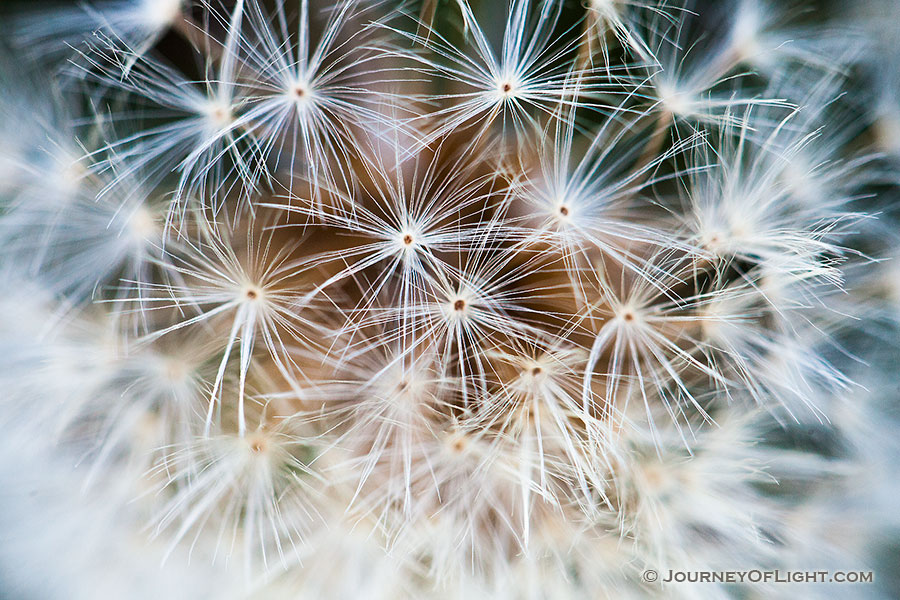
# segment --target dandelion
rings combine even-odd
[[[554,290],[530,288],[526,278],[542,268],[552,268],[540,255],[514,252],[502,247],[504,234],[495,227],[481,231],[472,251],[459,257],[462,261],[448,273],[437,278],[426,292],[424,301],[406,308],[405,312],[414,319],[413,346],[436,343],[447,360],[442,364],[445,372],[458,374],[467,384],[462,390],[464,401],[468,399],[470,387],[483,390],[492,367],[483,355],[484,348],[497,340],[525,335],[539,335],[540,330],[536,324],[539,304]],[[364,325],[387,322],[401,322],[402,317],[394,307],[375,311],[360,322]],[[511,268],[519,259],[524,261]]]
[[[689,268],[669,265],[671,279],[663,283],[665,292],[661,295],[658,287],[647,280],[623,271],[617,281],[600,271],[595,276],[595,299],[586,307],[583,326],[588,327],[593,337],[583,377],[583,396],[585,403],[589,400],[593,378],[598,375],[604,383],[604,396],[609,402],[623,397],[626,403],[637,394],[645,408],[647,417],[652,419],[652,407],[661,402],[671,419],[677,423],[685,417],[685,404],[704,419],[712,419],[688,384],[686,371],[692,370],[723,386],[728,382],[714,366],[705,363],[703,343],[691,342],[691,332],[685,326],[695,318],[692,313],[709,300],[704,294],[673,296],[678,288],[690,289]],[[606,367],[597,374],[597,367],[602,358]],[[656,259],[666,261],[665,256]]]
[[[479,569],[502,571],[504,562],[522,548],[528,535],[528,514],[535,510],[522,487],[515,450],[503,445],[502,440],[493,440],[478,432],[452,426],[432,440],[427,462],[417,461],[413,479],[414,493],[417,500],[417,512],[401,529],[400,547],[410,545],[431,558],[433,575],[439,581],[453,579],[455,572],[470,570],[467,564],[477,564]]]
[[[860,34],[843,25],[860,7],[754,0],[508,0],[504,2],[327,0],[87,0],[77,8],[4,7],[0,64],[0,485],[4,490],[0,567],[10,595],[43,597],[425,598],[608,599],[761,597],[782,591],[763,582],[666,582],[668,572],[877,571],[896,532],[895,358],[900,296],[895,210],[899,95],[888,26],[859,18]],[[854,594],[894,597],[880,572]]]
[[[787,121],[783,121],[761,143],[752,139],[745,123],[735,130],[735,136],[723,138],[725,146],[719,150],[721,164],[713,170],[694,173],[687,213],[693,221],[688,226],[696,243],[720,259],[745,261],[750,264],[762,264],[781,271],[787,276],[811,272],[840,283],[833,264],[846,254],[838,242],[842,228],[859,217],[851,213],[825,214],[818,205],[811,206],[798,203],[792,189],[797,186],[788,184],[789,171],[800,165],[784,166],[814,138],[814,133],[807,134],[809,138],[800,138],[793,147],[783,148],[773,147],[773,141]]]
[[[523,494],[527,496],[537,489],[543,497],[552,497],[550,482],[561,474],[550,472],[566,464],[565,475],[577,481],[578,491],[585,503],[592,504],[595,490],[604,489],[607,465],[602,464],[606,457],[602,454],[598,464],[592,444],[604,430],[604,421],[612,411],[600,398],[591,398],[584,403],[578,374],[584,360],[584,353],[578,348],[556,348],[516,343],[508,350],[497,349],[498,370],[504,377],[498,382],[499,388],[485,398],[479,414],[473,416],[473,421],[497,430],[519,442],[523,456]],[[505,373],[502,364],[509,365]]]
[[[622,466],[618,482],[620,523],[633,537],[646,564],[664,565],[668,568],[691,568],[686,564],[703,564],[712,570],[728,568],[729,564],[752,557],[759,564],[768,561],[773,547],[764,529],[777,518],[777,507],[757,497],[754,487],[768,478],[760,468],[760,459],[754,449],[748,421],[723,423],[714,431],[706,431],[689,459],[676,435],[660,446],[658,441],[622,438],[622,444],[635,444],[634,463]],[[700,522],[716,531],[715,535],[697,535],[691,524]]]
[[[340,423],[336,444],[349,452],[349,456],[339,469],[354,474],[354,497],[365,493],[371,478],[377,478],[378,495],[388,489],[388,496],[400,500],[403,512],[410,514],[413,508],[413,465],[429,452],[427,446],[438,429],[444,412],[452,406],[459,387],[458,382],[440,372],[439,355],[431,348],[410,357],[398,347],[380,346],[355,348],[336,365],[334,379],[318,388],[320,406],[299,418],[315,422]],[[363,505],[367,508],[376,502],[364,499]]]

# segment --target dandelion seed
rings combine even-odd
[[[210,396],[205,427],[207,435],[212,428],[216,405],[221,399],[227,366],[235,345],[239,348],[240,373],[238,390],[239,414],[239,432],[242,436],[246,431],[243,409],[246,382],[257,340],[261,340],[285,381],[295,386],[302,371],[291,357],[286,344],[293,342],[314,346],[312,333],[319,325],[292,310],[299,294],[286,284],[292,276],[287,267],[290,249],[285,247],[272,252],[272,234],[247,237],[247,255],[240,257],[232,246],[230,233],[207,228],[205,241],[200,244],[186,243],[186,254],[172,256],[170,271],[175,280],[170,283],[148,284],[137,301],[155,311],[185,307],[197,313],[150,334],[147,339],[156,339],[187,327],[212,324],[216,320],[227,320],[227,315],[231,314],[231,322],[223,339],[224,351]]]
[[[699,142],[699,138],[691,138],[644,164],[640,164],[640,146],[627,128],[614,133],[612,128],[613,119],[597,133],[587,150],[579,151],[574,147],[577,128],[574,111],[564,110],[566,117],[553,121],[552,135],[541,147],[539,172],[516,186],[517,196],[524,200],[536,218],[523,217],[523,225],[534,230],[534,243],[547,243],[562,256],[576,293],[580,294],[579,274],[596,250],[620,263],[629,270],[653,278],[643,261],[631,248],[643,245],[674,246],[672,238],[641,222],[637,215],[649,208],[641,196],[642,192],[669,176],[654,175],[662,162],[689,149]]]
[[[327,11],[325,24],[316,44],[312,40],[314,25],[308,0],[301,1],[296,32],[290,30],[291,15],[285,0],[277,0],[271,13],[257,0],[246,3],[247,29],[236,42],[235,54],[244,76],[240,85],[244,110],[226,129],[235,140],[250,139],[259,147],[259,169],[267,168],[266,178],[281,170],[302,170],[310,181],[334,187],[348,178],[347,163],[356,157],[362,131],[377,124],[392,124],[379,111],[384,100],[378,91],[380,82],[377,51],[365,49],[368,44],[377,45],[370,30],[361,27],[373,10],[356,0],[342,0]],[[256,172],[251,181],[262,179],[264,174]]]
[[[814,272],[839,284],[833,263],[845,253],[838,241],[841,229],[860,217],[851,213],[827,214],[817,206],[796,205],[789,186],[785,185],[785,162],[770,153],[783,135],[783,127],[776,127],[761,144],[754,143],[745,124],[735,131],[736,138],[725,137],[720,152],[721,165],[712,170],[694,174],[687,212],[692,220],[688,225],[696,242],[721,259],[746,261],[752,264],[768,264],[773,269],[780,269],[787,275]],[[802,138],[790,152],[797,153],[807,142]]]
[[[723,423],[719,429],[704,431],[691,457],[687,457],[676,433],[661,450],[657,440],[633,440],[628,466],[622,465],[617,482],[620,506],[620,525],[632,535],[646,564],[670,564],[674,567],[696,560],[712,569],[736,559],[753,555],[762,561],[772,549],[761,529],[776,519],[776,509],[761,500],[754,490],[755,485],[766,480],[766,474],[760,469],[761,457],[752,450],[751,419]],[[698,523],[705,524],[702,532],[691,527]]]
[[[461,89],[433,97],[437,101],[446,102],[447,106],[429,113],[427,118],[441,122],[426,139],[428,143],[459,129],[474,127],[476,138],[486,135],[497,122],[502,132],[513,133],[519,142],[539,129],[539,118],[552,113],[556,105],[604,107],[601,95],[618,93],[627,78],[622,72],[616,84],[612,84],[590,69],[574,70],[568,60],[576,50],[576,41],[555,46],[551,33],[559,19],[560,4],[543,0],[533,10],[529,1],[517,0],[509,5],[502,45],[495,50],[466,0],[460,0],[460,8],[472,39],[471,53],[456,47],[440,33],[424,26],[425,35],[407,33],[396,28],[392,31],[429,50],[433,56],[407,52],[392,52],[411,61],[426,75],[445,79]]]
[[[221,550],[227,560],[238,542],[242,543],[241,558],[248,573],[253,567],[253,559],[258,555],[265,569],[271,568],[270,561],[283,565],[297,559],[303,539],[316,522],[316,475],[308,464],[309,444],[283,427],[261,426],[245,435],[237,436],[223,434],[199,439],[183,447],[175,447],[155,469],[156,473],[165,477],[164,489],[172,492],[157,518],[156,535],[172,529],[169,555],[182,540],[189,540],[192,551],[200,542],[200,533],[206,528],[216,528],[213,548],[208,548],[216,558]],[[241,539],[235,532],[241,527]]]
[[[404,160],[400,137],[394,137],[389,158],[374,158],[371,173],[373,185],[352,195],[334,190],[328,206],[321,206],[314,200],[300,203],[290,198],[287,204],[269,206],[306,217],[307,221],[319,222],[362,242],[351,246],[315,254],[294,264],[299,273],[336,263],[338,270],[304,296],[299,304],[311,301],[350,281],[363,281],[362,299],[353,311],[361,316],[378,301],[395,306],[403,335],[410,333],[413,326],[406,308],[425,302],[428,291],[439,278],[446,278],[451,269],[446,255],[477,246],[481,240],[478,229],[472,225],[482,212],[498,201],[492,188],[491,175],[477,175],[479,156],[456,156],[446,167],[439,167],[440,155]],[[351,320],[346,326],[349,331],[355,326]],[[407,172],[412,174],[409,180],[404,177]]]
[[[674,423],[683,422],[688,407],[706,421],[711,418],[690,385],[688,371],[692,370],[723,386],[730,383],[714,364],[709,365],[704,356],[707,350],[684,329],[684,325],[695,319],[689,312],[709,301],[703,294],[675,296],[676,290],[690,284],[685,264],[669,263],[664,253],[654,259],[661,262],[666,278],[661,285],[623,271],[617,281],[599,272],[595,274],[595,288],[598,297],[585,310],[585,325],[592,328],[593,340],[583,378],[583,402],[590,402],[592,383],[597,376],[605,383],[603,396],[613,403],[622,397],[626,403],[635,396],[641,401],[650,420],[653,407],[660,402]],[[619,410],[624,414],[628,410],[624,404]],[[601,363],[604,367],[598,374],[597,365]]]
[[[670,121],[722,125],[734,123],[741,107],[787,104],[783,99],[771,99],[727,89],[726,84],[735,82],[745,75],[735,71],[736,60],[726,47],[728,43],[721,39],[702,41],[696,37],[697,15],[685,14],[674,22],[668,21],[665,14],[655,13],[652,18],[647,42],[658,62],[658,69],[650,74],[648,97],[655,102],[647,113],[658,113],[657,127],[668,128]]]
[[[111,186],[141,173],[147,186],[156,186],[174,172],[179,173],[167,225],[181,222],[189,199],[210,197],[209,204],[218,211],[221,198],[239,184],[248,194],[258,182],[250,166],[256,156],[255,141],[245,135],[234,135],[234,126],[238,119],[239,106],[243,103],[238,86],[237,47],[243,2],[238,2],[232,15],[227,38],[218,64],[208,63],[204,80],[198,84],[190,81],[175,69],[150,56],[142,56],[112,40],[101,38],[103,46],[94,48],[90,54],[84,53],[86,75],[106,86],[169,116],[170,120],[158,125],[148,125],[122,137],[95,152],[98,171],[112,170],[115,174]],[[128,122],[141,120],[141,113],[126,112],[113,118]],[[124,162],[126,169],[116,169]]]

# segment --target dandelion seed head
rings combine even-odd
[[[420,249],[422,239],[421,232],[412,228],[406,228],[397,233],[397,242],[400,252],[407,257],[415,253]]]
[[[539,363],[536,362],[530,365],[526,365],[523,372],[526,376],[531,378],[531,380],[536,381],[540,381],[542,377],[546,377],[549,375],[545,372],[545,368]]]
[[[398,366],[392,368],[384,375],[378,379],[376,387],[376,397],[381,398],[395,406],[394,408],[399,413],[408,411],[414,413],[419,411],[421,403],[426,402],[434,393],[434,378],[433,374],[420,368],[408,369]]]
[[[68,201],[72,196],[85,190],[85,180],[89,173],[83,162],[75,159],[66,152],[56,152],[53,158],[53,170],[46,181],[50,183],[49,187],[55,190],[62,204]]]
[[[299,0],[97,0],[96,5],[26,18],[23,38],[75,49],[68,64],[20,94],[17,59],[0,44],[0,188],[0,440],[19,428],[61,453],[130,525],[150,515],[149,537],[166,543],[172,561],[241,570],[250,595],[405,598],[636,598],[698,591],[644,585],[642,568],[717,571],[759,565],[796,564],[790,524],[802,523],[809,488],[823,493],[878,450],[891,433],[865,404],[842,402],[852,387],[844,362],[880,370],[900,306],[900,268],[887,263],[865,276],[870,248],[891,257],[898,237],[871,223],[897,185],[891,169],[900,141],[894,76],[861,77],[872,57],[852,64],[852,36],[825,25],[825,10],[792,24],[793,10],[762,0],[711,2],[632,0],[539,0],[420,2]],[[798,480],[775,490],[763,464],[774,457]],[[795,430],[819,426],[830,438],[810,450],[794,443]],[[872,329],[886,342],[875,352],[864,347]],[[712,584],[702,590],[717,598],[734,592]],[[888,375],[873,395],[892,397]]]
[[[672,490],[677,488],[682,482],[679,478],[679,473],[673,469],[667,467],[661,463],[653,462],[649,462],[641,465],[638,476],[642,479],[642,486],[649,497],[664,497],[671,493]]]
[[[191,379],[192,371],[188,363],[181,356],[168,356],[159,361],[159,373],[162,378],[173,386],[181,386],[187,383]]]
[[[729,241],[730,235],[725,229],[714,229],[712,230],[705,230],[700,237],[702,246],[721,257],[726,256],[730,251]]]
[[[819,180],[815,175],[813,166],[807,156],[799,152],[785,164],[781,174],[781,180],[792,195],[796,198],[809,204],[819,201],[826,197]]]
[[[273,451],[273,440],[264,432],[260,431],[256,431],[242,439],[252,456],[256,457],[260,460],[271,460]]]
[[[482,441],[473,436],[470,432],[455,426],[448,431],[441,434],[439,441],[439,447],[442,454],[441,458],[446,462],[446,467],[455,473],[464,472],[477,465],[480,458],[487,449]]]
[[[566,202],[560,202],[551,212],[553,217],[561,226],[565,226],[571,224],[576,216],[575,211],[572,205]]]

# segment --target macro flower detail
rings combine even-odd
[[[0,595],[18,598],[451,599],[672,599],[896,597],[900,463],[897,362],[900,300],[896,198],[900,184],[900,9],[889,0],[117,0],[9,2],[0,7],[0,536]]]

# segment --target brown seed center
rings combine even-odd
[[[559,209],[559,213],[563,216],[565,217],[569,215],[570,211],[569,210],[566,206],[561,206]]]
[[[409,234],[405,234],[403,238],[403,243],[408,246],[409,244],[410,246],[413,242],[413,236]]]
[[[453,308],[457,311],[461,311],[464,310],[466,306],[466,302],[462,299],[459,299],[454,302]]]
[[[248,289],[245,294],[248,299],[250,300],[254,300],[258,297],[258,293],[254,290],[252,289]]]
[[[542,368],[537,366],[531,370],[532,377],[533,376],[539,376],[542,372]]]

